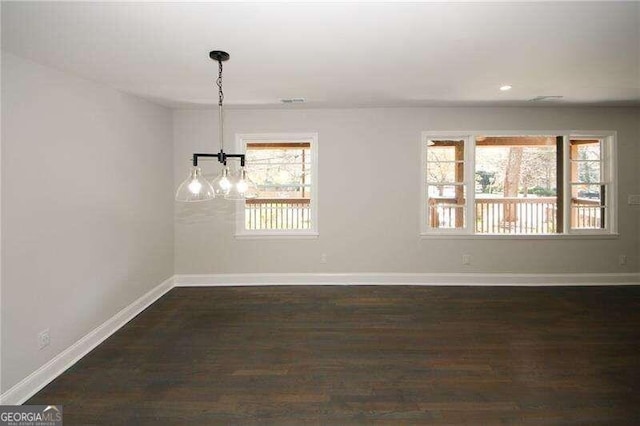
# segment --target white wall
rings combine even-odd
[[[2,392],[6,390],[143,294],[173,275],[173,228],[171,111],[129,95],[2,53],[2,311]],[[38,351],[36,334],[46,328],[50,328],[51,346]]]
[[[229,202],[218,199],[206,204],[178,206],[176,210],[175,243],[176,274],[274,272],[509,272],[529,273],[638,272],[640,226],[637,209],[626,204],[627,193],[640,193],[640,134],[638,108],[381,108],[377,109],[337,109],[333,110],[277,109],[229,110],[225,124],[227,141],[234,141],[234,133],[285,132],[319,132],[319,238],[315,240],[238,240],[234,239],[233,208]],[[619,237],[606,239],[509,240],[465,239],[419,239],[420,132],[426,130],[568,130],[616,130],[618,134],[620,180]],[[217,151],[216,128],[216,110],[176,110],[174,114],[175,184],[184,179],[189,166],[189,155],[195,151]],[[473,255],[473,265],[463,267],[460,260],[464,252]],[[626,254],[631,262],[623,268],[618,265],[618,254]],[[327,253],[329,263],[319,264],[321,253]],[[209,164],[204,171],[216,170]]]

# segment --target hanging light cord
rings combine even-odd
[[[221,60],[218,60],[219,70],[218,77],[216,81],[216,85],[218,86],[219,102],[218,101],[219,109],[219,135],[220,151],[224,153],[223,128],[223,105],[224,95],[222,87],[222,79],[223,65]]]

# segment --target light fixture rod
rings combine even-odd
[[[223,134],[224,130],[223,125],[223,109],[222,105],[219,105],[219,115],[219,125],[218,123],[219,129],[219,140],[220,150],[224,152],[224,143]]]
[[[219,137],[220,151],[222,152],[224,151],[224,147],[223,110],[223,104],[224,96],[222,82],[222,77],[223,69],[222,58],[219,54],[217,57],[218,65],[218,77],[216,81],[218,87],[219,103],[218,101],[219,111]]]

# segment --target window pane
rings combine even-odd
[[[452,162],[429,162],[426,167],[427,173],[427,181],[430,183],[446,183],[463,182],[464,178],[464,166],[462,163]]]
[[[431,162],[446,161],[462,161],[464,158],[464,140],[429,140],[427,143],[427,161]]]
[[[572,203],[571,212],[571,225],[572,229],[600,229],[604,228],[604,222],[602,219],[604,216],[605,208],[600,206],[581,203]]]
[[[547,234],[557,232],[557,166],[555,136],[526,136],[492,137],[477,137],[475,172],[475,209],[476,215],[475,232],[495,234]]]
[[[600,160],[601,158],[600,140],[594,139],[589,140],[571,140],[570,143],[571,147],[570,158],[573,160]]]
[[[525,198],[476,198],[475,208],[476,216],[475,232],[482,234],[528,234],[532,235],[557,233],[557,223],[558,207],[555,197],[529,197]]]
[[[598,183],[602,181],[601,160],[601,141],[597,139],[583,140],[571,139],[570,144],[571,172],[571,182],[584,183]],[[584,188],[577,189],[575,187],[572,191],[572,196],[577,197],[588,198],[596,195],[590,193],[591,191]],[[580,190],[584,193],[581,195],[577,194]]]
[[[572,200],[578,200],[584,203],[595,203],[599,206],[601,200],[603,185],[587,185],[580,184],[576,185],[572,185]]]
[[[430,184],[427,185],[428,197],[431,198],[440,198],[454,200],[458,200],[462,203],[464,202],[465,194],[464,185],[446,185]]]
[[[589,183],[597,183],[601,182],[600,161],[572,161],[572,182]]]
[[[311,151],[309,143],[291,142],[277,142],[259,143],[247,143],[246,155],[247,163],[247,170],[251,178],[258,186],[260,192],[258,199],[246,200],[245,205],[245,230],[297,230],[312,229],[311,216],[311,186],[313,175],[311,167]]]
[[[577,230],[598,229],[605,228],[606,209],[605,205],[606,189],[607,185],[598,183],[605,181],[602,168],[602,139],[594,138],[590,139],[570,139],[571,175],[571,190],[570,227]]]
[[[464,228],[465,224],[465,207],[466,202],[465,195],[465,189],[463,185],[427,185],[428,197],[428,219],[429,227],[442,229],[451,228]]]
[[[278,165],[247,163],[247,170],[256,175],[260,175],[255,179],[261,179],[275,181],[279,179],[282,180],[300,180],[304,174],[308,174],[312,171],[310,166],[296,165],[298,166],[290,165],[284,166]]]
[[[311,229],[311,217],[310,202],[301,200],[282,200],[272,201],[256,199],[252,200],[247,200],[245,204],[245,229],[250,230],[298,230]]]
[[[436,229],[460,229],[465,227],[465,211],[464,206],[459,206],[455,204],[445,203],[433,202],[429,204],[428,215],[429,227]]]
[[[571,214],[571,229],[600,229],[604,227],[604,208],[602,198],[605,187],[604,185],[572,185]]]
[[[259,186],[260,195],[258,199],[281,199],[304,198],[310,198],[311,194],[311,186],[303,186],[293,185],[291,186]]]

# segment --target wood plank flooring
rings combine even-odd
[[[28,404],[63,404],[65,425],[204,425],[208,424],[339,425],[359,424],[544,425],[640,425],[640,287],[530,287],[291,286],[257,287],[175,288],[32,398]]]

